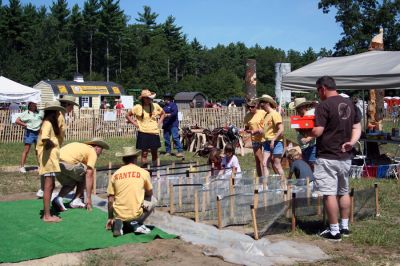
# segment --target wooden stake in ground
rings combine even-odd
[[[375,216],[378,217],[380,216],[379,199],[379,191],[378,184],[376,183],[374,184],[375,196]]]
[[[317,215],[320,216],[321,216],[322,212],[321,211],[321,200],[322,198],[320,194],[318,192],[317,203]]]
[[[259,208],[258,207],[259,196],[258,189],[255,189],[254,192],[253,204],[255,209]]]
[[[222,227],[222,208],[221,203],[222,197],[218,195],[217,198],[217,221],[218,225],[217,223],[219,229],[223,228]]]
[[[310,182],[310,178],[308,177],[306,177],[306,192],[307,202],[307,206],[310,206],[311,202],[311,197]]]
[[[96,192],[97,188],[97,172],[95,168],[93,171],[93,185],[92,194],[95,195],[96,195],[97,191]]]
[[[195,215],[194,219],[196,223],[197,222],[199,221],[199,212],[198,208],[199,210],[198,197],[198,190],[196,189],[194,193],[194,209]]]
[[[292,233],[295,232],[296,228],[296,193],[292,193],[292,214],[291,227]]]
[[[258,229],[256,217],[256,212],[254,206],[255,205],[250,205],[251,212],[252,218],[253,227],[254,233],[254,239],[257,240],[259,239]]]
[[[181,187],[182,183],[182,177],[179,177],[178,182],[179,186],[178,187],[178,205],[181,210],[182,207],[182,185]]]
[[[351,188],[350,197],[351,202],[350,207],[350,217],[349,219],[350,223],[354,223],[354,188]]]
[[[172,183],[169,187],[170,203],[169,201],[170,205],[170,214],[173,214],[174,212],[174,188]]]

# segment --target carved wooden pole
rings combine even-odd
[[[246,98],[249,99],[255,98],[257,94],[256,89],[256,60],[254,59],[247,59],[246,66],[245,80],[246,94]]]

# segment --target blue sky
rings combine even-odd
[[[138,12],[142,12],[144,4],[150,6],[153,12],[160,14],[156,22],[161,23],[171,14],[176,18],[176,24],[183,27],[182,31],[187,34],[189,41],[196,37],[200,43],[210,48],[220,44],[226,45],[230,43],[243,42],[249,47],[253,46],[257,43],[262,47],[271,46],[285,50],[293,49],[303,51],[311,47],[316,51],[323,47],[333,50],[334,45],[340,39],[341,27],[335,22],[334,13],[324,14],[317,8],[319,0],[196,0],[120,0],[120,4],[126,15],[131,17],[130,23],[134,23]],[[32,2],[36,6],[44,5],[48,7],[54,0],[21,0],[22,3]],[[82,7],[84,0],[68,0],[70,6],[76,3]],[[3,1],[3,4],[8,4],[8,1]]]

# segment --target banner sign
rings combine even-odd
[[[74,94],[87,95],[107,95],[109,94],[108,90],[106,86],[85,86],[71,85],[71,88]]]

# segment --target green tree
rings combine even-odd
[[[397,0],[385,0],[381,1],[373,0],[354,0],[348,1],[326,0],[321,0],[317,6],[325,13],[329,13],[332,9],[336,10],[335,20],[341,25],[343,31],[341,39],[336,43],[334,55],[343,55],[354,54],[366,51],[373,36],[377,34],[381,25],[384,29],[384,42],[386,50],[398,50],[400,47],[398,35],[400,35],[400,23],[399,18],[400,2]]]

